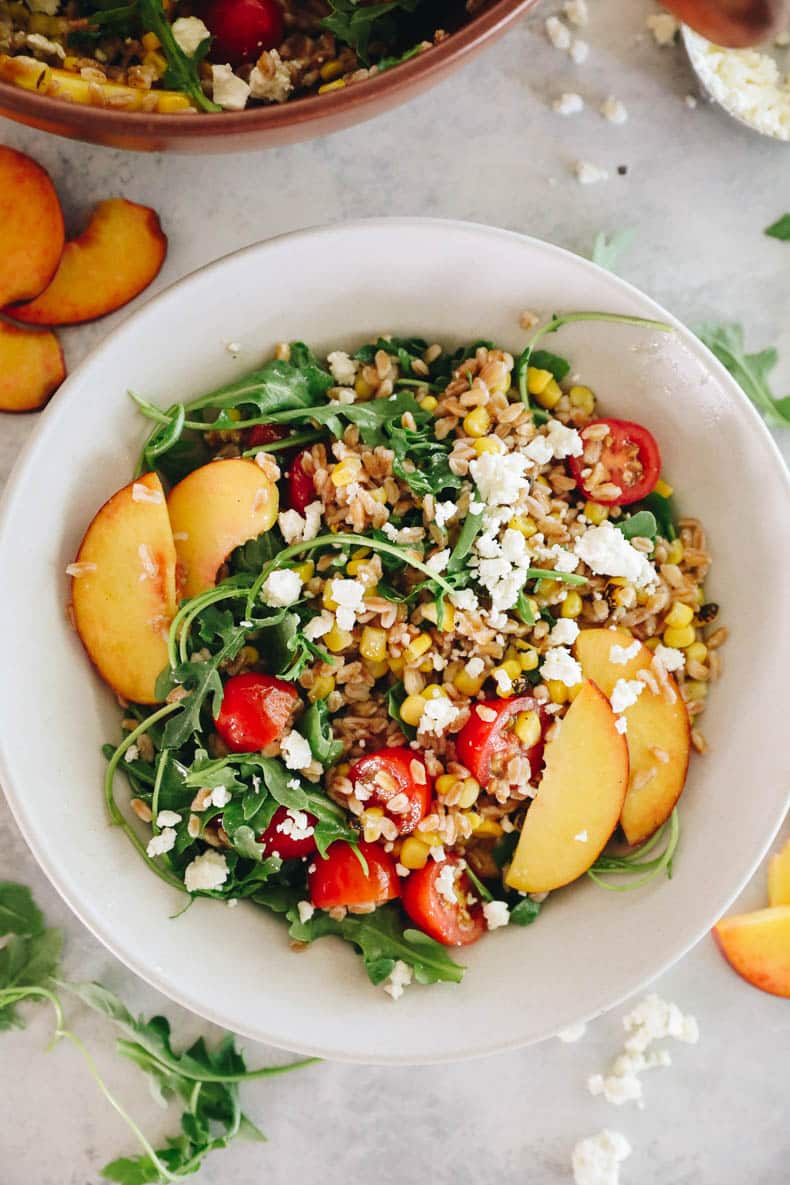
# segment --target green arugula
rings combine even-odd
[[[526,926],[532,924],[537,918],[542,909],[542,904],[527,896],[518,898],[510,907],[509,919],[511,924],[522,926]]]
[[[449,559],[447,568],[448,576],[464,570],[464,563],[483,524],[484,512],[480,511],[479,513],[468,513],[464,520]]]
[[[642,509],[634,513],[615,521],[615,525],[628,540],[638,537],[643,537],[655,541],[658,531],[658,523],[655,515],[650,510]]]
[[[329,711],[324,700],[316,700],[306,711],[301,721],[301,730],[309,744],[314,758],[327,769],[338,761],[344,750],[343,743],[334,739]]]
[[[695,327],[694,332],[736,380],[770,427],[790,427],[790,396],[778,398],[773,394],[768,377],[778,362],[778,353],[772,347],[750,355],[745,352],[742,326],[735,324],[721,324],[707,322]]]
[[[782,241],[790,241],[790,212],[782,216],[775,222],[766,228],[764,232],[765,235]]]
[[[591,257],[592,262],[609,271],[616,272],[617,264],[621,256],[630,249],[634,241],[636,234],[636,228],[626,228],[608,235],[601,231],[595,236]]]
[[[393,470],[419,497],[429,493],[437,496],[446,491],[461,489],[462,479],[452,471],[449,465],[449,456],[452,449],[452,440],[440,441],[435,436],[433,416],[419,410],[419,405],[415,403],[414,419],[417,425],[416,429],[405,428],[400,422],[390,421],[386,428],[388,442],[394,453]]]
[[[371,42],[391,44],[397,37],[397,12],[413,12],[422,0],[387,0],[374,4],[366,4],[356,0],[329,0],[330,12],[322,21],[322,25],[354,50],[364,64],[370,64],[369,47]]]
[[[641,511],[649,511],[656,520],[656,533],[671,542],[677,538],[677,529],[675,525],[675,515],[672,497],[665,497],[654,490],[631,509],[636,512]]]
[[[608,890],[621,892],[640,888],[654,880],[664,872],[671,880],[672,864],[680,839],[680,825],[677,807],[667,821],[643,844],[624,855],[612,855],[604,852],[586,873],[597,885]],[[664,846],[659,855],[650,859],[644,859],[663,842]],[[607,878],[612,875],[625,877],[623,881],[616,883]]]
[[[401,713],[401,707],[407,696],[402,680],[398,680],[389,687],[387,694],[387,708],[389,717],[398,725],[401,731],[408,740],[414,740],[417,735],[417,729],[403,720]]]
[[[545,350],[539,350],[531,352],[529,366],[534,368],[548,371],[559,384],[567,377],[572,365],[564,358]]]
[[[138,0],[141,23],[145,31],[154,33],[159,39],[168,68],[162,78],[163,86],[186,93],[194,102],[198,108],[206,112],[218,112],[222,109],[206,96],[201,85],[198,67],[209,51],[212,40],[207,37],[192,56],[187,55],[176,42],[161,0]]]

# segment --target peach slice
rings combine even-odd
[[[82,323],[105,315],[123,306],[145,289],[159,272],[167,252],[167,239],[162,231],[158,216],[152,209],[118,198],[110,198],[98,204],[85,231],[65,246],[57,272],[48,287],[35,299],[10,310],[15,319],[30,324],[60,325]]]
[[[42,407],[64,379],[66,372],[62,350],[55,333],[26,329],[0,320],[0,412],[30,412]]]
[[[769,906],[790,906],[790,839],[780,853],[775,854],[770,858],[768,872]]]
[[[253,460],[229,459],[209,463],[193,471],[173,488],[168,498],[168,507],[183,583],[183,595],[188,598],[214,586],[219,568],[235,548],[270,529],[277,519],[279,497],[276,485],[265,477]]]
[[[120,695],[133,702],[148,704],[157,702],[155,691],[156,678],[167,665],[167,630],[176,608],[176,553],[163,490],[158,476],[150,472],[118,491],[100,509],[90,525],[80,547],[75,564],[70,567],[74,621],[81,640],[102,678]]]
[[[671,814],[685,784],[690,751],[690,729],[687,711],[675,681],[670,675],[659,681],[652,665],[653,655],[647,647],[641,646],[636,655],[625,663],[615,663],[611,657],[612,646],[627,648],[635,641],[627,631],[614,629],[590,629],[581,631],[575,644],[576,655],[585,677],[593,680],[609,697],[619,679],[636,680],[643,669],[649,673],[646,685],[636,702],[623,713],[626,723],[630,765],[630,784],[621,819],[621,824],[628,843],[634,845],[641,843],[658,829]]]
[[[593,864],[617,826],[628,786],[628,752],[625,738],[615,729],[615,717],[607,698],[595,684],[589,680],[584,682],[546,750],[544,772],[535,799],[529,808],[506,880],[509,886],[522,892],[547,892],[575,880]]]
[[[790,905],[781,905],[723,919],[713,929],[714,936],[724,956],[737,973],[757,988],[780,997],[790,998]]]
[[[29,157],[8,147],[0,146],[0,306],[36,297],[49,283],[57,269],[64,248],[64,226],[60,204],[52,182],[45,170]]]

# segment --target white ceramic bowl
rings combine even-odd
[[[515,351],[526,339],[518,323],[521,310],[604,310],[672,320],[662,309],[619,279],[558,248],[497,229],[426,219],[364,222],[301,232],[249,248],[185,279],[127,319],[64,384],[20,462],[6,495],[0,525],[0,564],[3,580],[0,771],[13,812],[42,868],[83,922],[130,968],[184,1006],[241,1034],[287,1048],[340,1059],[403,1064],[465,1058],[535,1041],[618,1003],[677,959],[708,930],[756,868],[787,807],[786,683],[790,662],[790,632],[783,626],[783,607],[790,603],[790,562],[786,545],[788,476],[766,430],[735,384],[693,336],[676,323],[673,336],[602,324],[576,325],[552,339],[614,415],[643,421],[657,436],[682,509],[702,517],[716,561],[708,588],[732,634],[724,655],[724,679],[713,691],[703,723],[711,753],[694,759],[681,809],[683,833],[673,878],[629,894],[606,893],[586,880],[554,895],[534,927],[497,932],[461,954],[469,970],[463,984],[411,988],[397,1004],[369,983],[352,948],[331,939],[295,956],[278,921],[251,905],[232,910],[206,899],[171,921],[184,900],[151,874],[119,831],[108,827],[102,799],[102,742],[118,736],[118,704],[93,673],[65,618],[66,568],[95,509],[130,475],[145,428],[125,394],[128,386],[162,404],[195,396],[253,366],[277,340],[301,337],[319,348],[356,345],[380,332],[415,333],[450,344],[486,336]],[[237,361],[224,348],[229,340],[243,344]]]

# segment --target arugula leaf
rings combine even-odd
[[[31,892],[27,887],[13,882],[3,881],[0,885],[0,937],[10,934],[25,936],[33,936],[41,933],[44,927],[43,915],[34,902]]]
[[[532,351],[529,360],[529,366],[550,372],[558,383],[562,382],[571,370],[571,364],[564,358],[545,350]]]
[[[736,380],[770,427],[790,427],[790,397],[776,398],[771,389],[768,376],[778,361],[777,351],[771,348],[752,354],[746,354],[743,338],[743,327],[737,324],[721,324],[707,322],[695,327],[694,331],[697,335]]]
[[[317,405],[335,383],[330,371],[322,368],[306,345],[292,342],[290,361],[276,359],[269,361],[256,370],[189,403],[186,408],[189,412],[206,408],[231,409],[246,405],[254,407],[261,416],[291,410],[303,409]],[[217,426],[234,428],[234,420],[223,416],[215,422]]]
[[[394,450],[393,472],[407,483],[412,491],[420,495],[431,494],[438,495],[447,490],[459,490],[462,483],[461,478],[452,471],[449,464],[449,457],[452,445],[450,441],[439,441],[435,435],[432,416],[421,411],[413,416],[418,425],[416,430],[408,429],[398,422],[390,422],[387,426],[390,447]]]
[[[465,518],[448,562],[447,573],[453,574],[463,569],[463,563],[470,551],[483,523],[484,514],[481,510],[478,514],[468,513]]]
[[[59,930],[45,928],[43,916],[33,900],[30,890],[16,882],[0,882],[0,936],[13,936],[0,949],[0,1031],[25,1025],[15,1008],[16,1003],[27,997],[32,999],[46,997],[49,993],[50,981],[58,966],[62,944],[62,934]]]
[[[654,491],[641,500],[634,510],[650,512],[656,521],[656,533],[671,542],[677,538],[677,532],[672,498],[667,498]]]
[[[402,374],[408,375],[415,375],[412,364],[416,360],[422,360],[422,355],[428,347],[428,342],[424,339],[417,337],[396,337],[388,338],[380,337],[375,344],[366,344],[359,349],[354,356],[356,360],[366,365],[373,364],[376,353],[380,351],[387,353],[398,360]]]
[[[316,700],[307,710],[301,721],[301,730],[308,741],[314,758],[325,767],[332,766],[338,761],[344,750],[343,742],[333,739],[333,732],[328,708],[324,700]]]
[[[764,235],[783,241],[790,241],[790,212],[780,217],[779,219],[764,230]]]
[[[521,926],[530,925],[536,920],[541,910],[541,903],[535,901],[529,897],[522,897],[510,908],[510,923]]]
[[[658,531],[658,525],[656,517],[650,510],[642,509],[635,513],[615,521],[615,525],[623,534],[625,538],[630,540],[635,537],[644,537],[655,541]]]
[[[172,687],[179,686],[189,689],[189,694],[178,702],[180,710],[168,720],[164,730],[163,747],[178,750],[189,741],[193,734],[200,731],[202,710],[210,696],[212,716],[216,717],[220,710],[223,694],[223,687],[219,672],[220,665],[226,660],[235,657],[245,643],[246,629],[232,624],[232,615],[227,614],[231,621],[223,626],[221,636],[224,640],[222,647],[211,659],[198,661],[192,660],[179,664],[173,670],[167,670],[157,679],[156,694],[164,700]]]
[[[407,696],[403,683],[400,679],[391,685],[387,693],[387,708],[390,718],[396,722],[403,733],[410,740],[415,740],[417,733],[416,727],[407,724],[402,718],[400,709]]]
[[[175,39],[161,0],[138,0],[141,23],[147,32],[153,32],[159,39],[168,66],[162,80],[164,86],[187,94],[198,108],[206,112],[218,112],[222,109],[206,96],[201,85],[198,66],[210,49],[211,39],[207,38],[198,48],[194,55],[190,57],[181,49]]]
[[[229,561],[232,572],[243,572],[257,575],[265,565],[271,561],[284,545],[277,529],[272,529],[236,548],[232,553]]]
[[[397,35],[396,12],[414,12],[421,0],[389,0],[376,4],[364,4],[357,0],[329,0],[331,13],[323,19],[322,25],[354,50],[363,63],[369,64],[369,45],[371,41],[390,43]]]
[[[292,612],[285,612],[267,633],[267,664],[271,672],[284,680],[293,681],[299,677],[309,662],[317,658],[326,663],[335,664],[335,659],[306,637],[302,630],[299,616]]]
[[[626,228],[608,235],[601,231],[596,235],[591,256],[592,262],[603,268],[612,272],[616,272],[616,266],[620,257],[630,249],[634,241],[636,234],[636,228]]]
[[[530,626],[535,625],[536,619],[529,600],[523,588],[519,592],[515,609],[517,615],[525,625]]]

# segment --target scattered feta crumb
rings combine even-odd
[[[440,551],[429,557],[425,562],[428,569],[433,573],[439,575],[447,568],[451,553],[449,548]]]
[[[582,455],[584,447],[581,437],[576,429],[567,427],[558,420],[553,419],[548,423],[546,440],[551,449],[554,458],[560,460],[570,456],[575,457]]]
[[[692,94],[687,94],[684,99],[684,103],[686,107],[692,110],[696,109],[698,105],[698,99]]]
[[[124,761],[127,763],[131,763],[139,759],[140,754],[139,747],[135,744],[129,745],[124,754]]]
[[[488,929],[493,930],[508,925],[510,918],[508,904],[503,901],[496,900],[483,903],[483,911]]]
[[[185,886],[188,892],[207,891],[219,889],[227,878],[229,871],[226,859],[224,854],[213,849],[207,849],[187,866],[184,874]]]
[[[615,714],[621,714],[636,703],[639,696],[645,688],[645,684],[640,680],[628,680],[620,678],[615,684],[610,697],[611,708]]]
[[[573,1149],[572,1162],[575,1185],[619,1185],[619,1165],[630,1156],[632,1149],[627,1139],[621,1133],[604,1130],[597,1134],[579,1141]]]
[[[574,166],[574,171],[578,181],[582,184],[586,185],[598,183],[608,179],[609,175],[607,170],[588,161],[578,160]]]
[[[640,588],[656,583],[656,571],[644,554],[638,551],[608,519],[598,526],[591,527],[574,543],[574,553],[596,574],[622,576]]]
[[[585,27],[589,22],[589,16],[587,0],[566,0],[563,7],[563,13],[570,23],[578,27]]]
[[[410,875],[410,870],[399,862],[396,862],[396,872],[399,877],[404,878]]]
[[[285,818],[276,826],[276,832],[287,836],[296,841],[303,840],[312,837],[315,833],[315,829],[309,821],[309,816],[307,812],[293,808],[287,808]],[[292,788],[301,789],[298,780],[290,779],[288,785],[296,784]]]
[[[624,104],[619,100],[613,96],[608,96],[601,105],[600,111],[603,116],[608,122],[619,125],[628,121],[628,112]]]
[[[306,506],[304,517],[293,508],[278,514],[278,525],[286,543],[290,544],[299,541],[309,541],[316,537],[320,530],[323,507],[321,501],[315,501]]]
[[[574,1043],[582,1039],[586,1033],[587,1027],[586,1022],[579,1022],[560,1031],[557,1035],[560,1040],[564,1043]]]
[[[622,735],[627,734],[627,720],[622,716],[618,716],[615,721],[615,730]]]
[[[508,696],[511,692],[513,688],[513,681],[504,668],[498,667],[493,671],[498,693],[503,696]]]
[[[552,629],[548,637],[548,641],[553,646],[570,646],[575,642],[580,632],[579,626],[573,619],[560,618]]]
[[[216,808],[221,809],[228,805],[231,800],[232,796],[231,792],[224,786],[219,786],[214,788],[206,805],[210,805]]]
[[[574,841],[582,843],[587,843],[589,839],[587,830],[582,830],[574,836]]]
[[[663,668],[664,672],[671,673],[677,671],[682,670],[685,664],[685,656],[682,651],[676,648],[666,646],[662,643],[658,643],[653,655],[653,662],[659,664]]]
[[[226,903],[228,908],[236,908],[239,903],[239,898],[229,898]]]
[[[429,855],[435,862],[440,863],[447,859],[443,845],[435,845],[429,848]]]
[[[436,502],[434,509],[434,520],[437,526],[442,529],[455,517],[458,512],[458,508],[457,504],[450,500]]]
[[[296,571],[288,569],[272,571],[264,582],[261,591],[261,597],[265,604],[273,608],[289,607],[299,600],[302,588],[302,579]]]
[[[153,836],[147,845],[146,852],[149,857],[155,857],[170,851],[174,846],[176,841],[177,835],[176,831],[170,827],[166,827],[158,834]]]
[[[300,922],[304,924],[312,918],[315,912],[315,907],[309,900],[302,900],[297,903],[297,910]]]
[[[549,40],[553,47],[560,50],[569,50],[571,43],[571,33],[565,24],[557,16],[552,16],[547,19],[545,23],[545,29]]]
[[[582,673],[581,666],[565,647],[560,646],[549,649],[545,654],[540,670],[541,675],[544,681],[555,680],[571,687],[576,685],[582,681]]]
[[[64,47],[59,43],[52,40],[38,33],[27,33],[24,38],[26,46],[49,56],[54,56],[64,61],[66,55]]]
[[[656,43],[661,47],[667,47],[673,43],[680,27],[680,22],[671,14],[664,12],[660,12],[649,15],[646,19],[646,24]]]
[[[322,613],[311,619],[306,623],[303,629],[303,633],[308,640],[314,641],[328,633],[334,627],[334,616],[327,611],[322,611]]]
[[[484,453],[469,463],[469,471],[484,502],[490,507],[502,505],[507,506],[513,505],[521,494],[529,488],[529,480],[523,475],[530,462],[521,453],[515,452],[505,455]]]
[[[446,730],[455,720],[459,714],[459,709],[455,707],[448,698],[441,696],[426,702],[419,724],[418,731],[424,733],[431,733],[437,736],[442,736]]]
[[[476,678],[483,673],[485,666],[484,660],[478,656],[473,656],[466,664],[464,669],[467,675],[471,678]]]
[[[335,613],[338,627],[343,630],[350,631],[355,625],[357,614],[364,610],[364,598],[365,586],[355,579],[340,579],[336,578],[331,581],[329,589],[330,598],[338,605]]]
[[[540,466],[547,464],[553,458],[553,451],[545,435],[539,434],[533,440],[528,443],[523,451],[528,458],[536,464]]]
[[[579,113],[584,110],[584,101],[579,94],[571,92],[567,92],[562,94],[552,102],[552,109],[557,113],[564,116],[568,116]]]
[[[185,55],[191,58],[205,41],[211,37],[211,33],[201,18],[193,16],[177,18],[171,25],[171,30],[176,43]]]
[[[616,643],[611,646],[609,653],[609,661],[616,665],[625,665],[638,655],[641,649],[641,643],[636,639],[626,647],[621,646]]]
[[[359,364],[347,353],[339,349],[330,353],[327,358],[330,370],[338,385],[345,387],[353,387]]]
[[[455,881],[456,871],[454,866],[450,863],[445,863],[441,869],[434,882],[437,892],[448,904],[452,904],[456,903],[458,899],[455,887]]]
[[[235,75],[229,64],[212,66],[212,98],[223,110],[238,111],[243,110],[246,106],[250,92],[250,88],[242,79]]]
[[[478,609],[478,599],[474,590],[470,588],[458,590],[450,595],[450,600],[454,607],[463,610],[473,612]]]
[[[281,753],[287,769],[302,770],[309,768],[313,759],[309,743],[298,731],[292,730],[282,738],[280,743]]]
[[[237,358],[242,348],[241,343],[234,341],[228,341],[225,345],[226,350],[233,358]],[[229,900],[228,904],[230,904]]]
[[[574,572],[578,566],[579,560],[574,554],[559,544],[555,544],[547,550],[547,558],[552,558],[554,561],[554,567],[556,571],[568,574]]]
[[[383,984],[384,991],[391,996],[393,1000],[398,1000],[403,994],[405,988],[411,984],[413,977],[413,972],[411,967],[401,960],[396,960],[395,964],[388,978]]]
[[[574,38],[569,50],[569,55],[574,63],[580,65],[587,61],[589,54],[589,46],[588,42],[580,38]]]
[[[159,828],[173,827],[182,821],[182,815],[171,810],[160,810],[156,819],[156,823]]]
[[[275,48],[263,53],[250,75],[251,96],[258,100],[281,103],[287,99],[293,89],[293,81],[289,64],[283,61]],[[265,63],[266,69],[261,69],[261,63]]]

